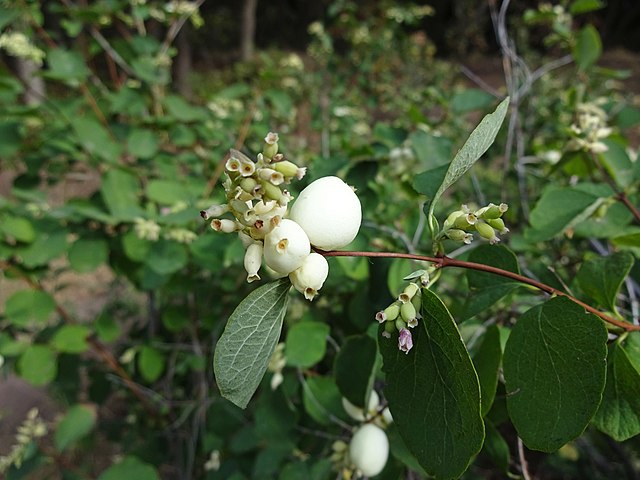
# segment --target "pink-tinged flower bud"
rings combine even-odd
[[[247,282],[250,283],[256,280],[260,280],[260,277],[258,273],[262,263],[263,245],[261,242],[255,242],[247,247],[244,258],[244,266],[247,273]]]
[[[376,321],[378,321],[378,323],[383,323],[387,320],[386,313],[385,315],[384,311],[378,311],[375,316]]]
[[[407,354],[413,346],[413,341],[411,333],[408,329],[404,328],[399,331],[398,346],[399,349]]]
[[[509,232],[509,230],[505,225],[504,220],[501,218],[498,218],[494,219],[488,219],[487,222],[489,225],[499,231],[500,234],[505,234]]]
[[[287,275],[300,267],[311,252],[309,240],[303,229],[295,222],[288,219],[283,219],[278,226],[265,236],[264,255],[266,265],[278,273]]]
[[[495,231],[489,224],[483,222],[479,222],[476,226],[478,233],[485,239],[489,240],[490,244],[495,244],[501,240],[496,236]]]
[[[225,233],[231,233],[237,231],[242,227],[235,222],[235,221],[227,219],[213,219],[211,223],[211,227],[213,230]]]
[[[312,301],[322,287],[328,275],[329,268],[328,263],[325,257],[315,252],[311,252],[304,260],[301,266],[289,274],[289,278],[295,289],[304,295],[307,300]]]
[[[206,220],[213,217],[218,217],[229,211],[229,206],[226,204],[222,204],[220,205],[213,205],[205,210],[200,211],[201,217]]]

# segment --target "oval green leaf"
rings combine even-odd
[[[287,360],[287,364],[296,367],[308,368],[314,365],[324,357],[326,350],[326,344],[330,329],[328,325],[324,323],[313,321],[302,321],[292,326],[288,332],[285,345],[285,356]]]
[[[84,437],[94,428],[97,418],[97,414],[95,406],[78,404],[70,407],[64,417],[58,425],[55,432],[54,439],[55,446],[58,451],[62,451],[72,445],[79,440]]]
[[[476,372],[453,319],[445,306],[433,292],[423,288],[422,313],[423,317],[418,326],[412,330],[414,346],[407,354],[399,351],[396,338],[380,338],[379,343],[383,358],[387,382],[385,393],[396,426],[404,442],[426,472],[440,479],[457,478],[466,470],[471,460],[481,449],[484,439],[484,430],[480,402],[480,389]]]
[[[259,287],[249,294],[238,306],[229,318],[223,334],[217,342],[214,355],[214,370],[217,384],[223,396],[239,407],[245,408],[264,375],[270,359],[280,336],[288,299],[287,295],[291,285],[287,277]]]
[[[553,452],[583,432],[599,406],[605,384],[607,347],[607,332],[602,321],[565,297],[556,297],[525,312],[512,330],[506,345],[503,360],[503,367],[507,393],[507,405],[510,417],[519,435],[528,448],[548,452]]]
[[[375,340],[366,334],[347,338],[335,359],[334,369],[336,382],[342,395],[354,405],[364,408],[368,403],[367,397],[370,393],[373,385],[376,368],[377,352],[377,346]]]

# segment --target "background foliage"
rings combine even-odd
[[[629,73],[599,66],[602,44],[599,30],[587,23],[602,2],[578,0],[514,11],[507,2],[483,7],[485,31],[458,35],[460,52],[487,36],[497,45],[505,74],[501,85],[489,85],[436,54],[443,43],[423,27],[445,7],[388,2],[332,2],[308,21],[287,19],[292,10],[258,9],[258,34],[293,26],[307,33],[307,51],[261,50],[252,60],[210,70],[188,71],[192,93],[178,91],[181,28],[205,63],[209,28],[230,42],[233,10],[186,2],[127,1],[1,2],[0,163],[4,188],[0,201],[0,263],[3,273],[0,357],[2,372],[45,387],[61,408],[55,419],[28,418],[0,463],[7,478],[257,478],[336,478],[330,459],[334,440],[348,440],[357,423],[343,411],[341,396],[363,407],[373,387],[389,403],[396,422],[387,430],[393,454],[379,478],[456,478],[498,478],[534,475],[540,478],[632,478],[638,473],[640,334],[607,325],[564,297],[547,299],[518,281],[472,270],[440,269],[423,295],[423,316],[410,357],[379,337],[373,317],[404,288],[403,277],[426,264],[402,259],[331,258],[331,275],[313,305],[278,284],[246,285],[241,243],[210,231],[197,212],[224,199],[218,184],[229,147],[257,153],[268,130],[280,132],[282,152],[310,170],[302,183],[336,173],[358,189],[364,212],[363,228],[351,249],[432,254],[434,225],[463,204],[509,203],[507,246],[442,244],[448,255],[526,275],[583,301],[622,322],[638,325],[638,177],[638,98],[622,84]],[[282,338],[265,338],[272,348],[280,339],[286,365],[251,374],[258,393],[243,391],[244,411],[223,398],[224,380],[213,376],[213,359],[221,361],[233,342],[216,344],[241,299],[272,288],[284,314]],[[483,133],[472,157],[456,154],[482,116],[492,111],[508,94],[503,129]],[[103,294],[84,298],[80,286],[94,284]],[[283,382],[273,390],[270,382],[279,373]],[[418,359],[407,371],[407,358]]]

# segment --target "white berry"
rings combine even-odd
[[[389,448],[389,444],[388,439],[384,431],[379,427],[373,424],[365,424],[356,431],[351,440],[349,448],[349,452],[351,460],[355,467],[361,471],[365,476],[370,477],[377,475],[383,470],[388,458]]]
[[[295,222],[289,219],[285,219],[280,222],[278,226],[265,236],[264,249],[264,254],[265,264],[279,274],[286,275],[299,268],[310,253],[310,242],[308,237],[304,230]]]
[[[356,236],[360,227],[362,217],[360,201],[352,188],[339,178],[334,176],[319,178],[306,187],[299,195],[290,212],[290,218],[298,223],[307,234],[312,245],[323,250],[332,250],[342,248],[349,244]]]
[[[290,273],[289,277],[293,285],[298,291],[304,295],[307,300],[313,300],[317,293],[321,288],[328,275],[329,270],[328,263],[324,256],[314,252],[307,256],[299,268]]]

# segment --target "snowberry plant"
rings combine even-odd
[[[269,132],[262,152],[253,161],[232,149],[226,168],[227,203],[202,211],[204,218],[229,212],[233,219],[213,218],[213,230],[237,233],[246,249],[245,264],[248,282],[260,279],[260,266],[274,279],[254,290],[237,306],[215,348],[214,367],[217,383],[223,396],[242,408],[246,407],[267,369],[274,373],[270,388],[280,388],[287,362],[282,348],[277,348],[292,285],[309,300],[315,299],[329,274],[328,257],[390,257],[423,262],[424,267],[406,276],[396,299],[376,314],[377,334],[349,337],[335,360],[335,384],[343,398],[341,411],[357,424],[343,424],[347,437],[332,444],[332,466],[345,477],[379,475],[388,463],[389,453],[411,467],[438,478],[458,478],[486,443],[506,445],[493,424],[492,407],[505,408],[520,440],[527,448],[551,453],[582,434],[590,424],[619,440],[640,432],[640,418],[630,428],[623,415],[638,416],[622,406],[632,391],[611,369],[620,368],[619,352],[638,346],[638,326],[619,317],[613,299],[634,262],[631,255],[622,251],[606,258],[618,267],[599,271],[603,259],[585,262],[577,276],[583,297],[521,274],[515,254],[497,243],[509,231],[504,220],[509,205],[495,202],[477,208],[465,204],[445,216],[441,225],[433,211],[441,197],[491,146],[508,111],[508,98],[482,120],[449,164],[421,173],[414,178],[413,187],[426,196],[424,211],[433,257],[414,253],[341,250],[357,237],[362,217],[357,192],[335,175],[316,179],[294,199],[286,187],[306,172],[278,154],[277,135]],[[470,292],[463,310],[457,309],[463,320],[487,308],[522,285],[550,296],[527,310],[521,310],[509,325],[466,324],[462,331],[437,292],[437,284],[447,266],[467,269]],[[483,242],[464,261],[447,255],[447,249],[476,241]],[[397,431],[402,441],[390,444],[386,429]],[[604,312],[585,300],[585,296],[608,308]],[[382,387],[382,401],[373,385]],[[382,369],[376,359],[381,353]]]

